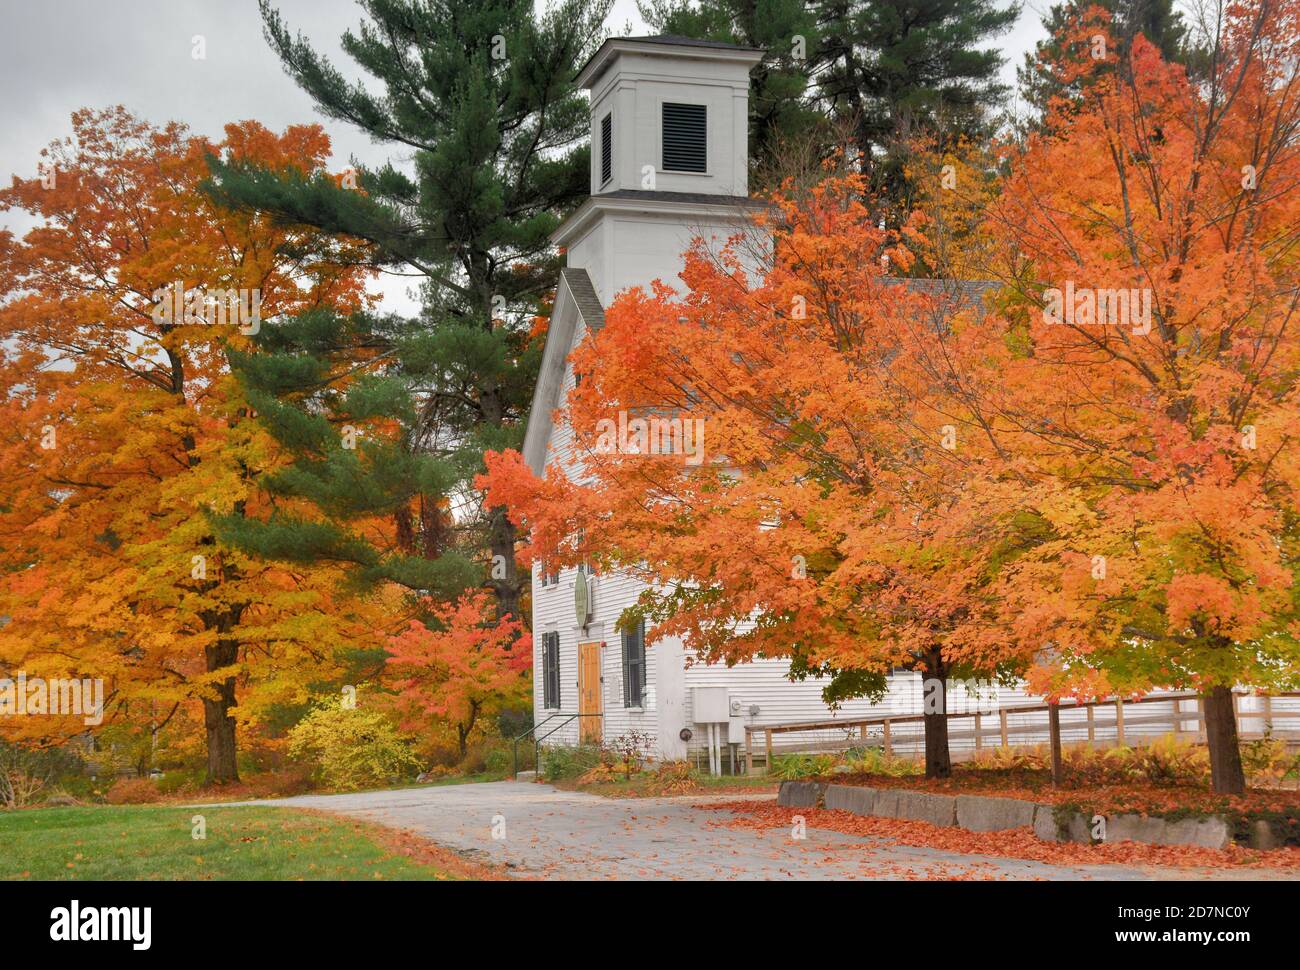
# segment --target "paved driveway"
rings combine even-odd
[[[413,831],[484,862],[503,864],[519,876],[570,879],[922,879],[930,878],[1069,879],[1095,878],[1127,880],[1151,878],[1156,874],[1119,866],[1070,867],[902,846],[893,843],[809,828],[806,840],[792,841],[788,829],[756,830],[721,826],[722,812],[697,808],[696,804],[735,796],[710,796],[705,798],[615,799],[560,790],[545,784],[501,782],[441,786],[352,794],[296,797],[255,803],[320,809]]]

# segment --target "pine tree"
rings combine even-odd
[[[1034,50],[1025,54],[1023,65],[1017,69],[1020,96],[1031,113],[1031,124],[1040,124],[1052,97],[1070,96],[1073,85],[1062,81],[1061,65],[1069,60],[1065,56],[1070,32],[1084,22],[1089,9],[1097,6],[1110,15],[1108,32],[1119,44],[1118,61],[1122,62],[1135,36],[1141,33],[1158,49],[1165,60],[1185,64],[1196,61],[1197,57],[1187,26],[1171,0],[1068,0],[1053,5],[1041,20],[1048,37],[1038,42]],[[1089,72],[1084,77],[1095,79],[1101,73]]]
[[[1015,4],[1003,5],[993,0],[903,0],[887,3],[852,0],[822,0],[817,6],[821,34],[819,48],[811,66],[817,79],[817,96],[834,115],[849,118],[854,124],[856,149],[871,173],[872,186],[896,197],[903,183],[900,161],[890,149],[897,136],[909,129],[941,123],[955,135],[986,133],[991,109],[999,104],[1008,90],[996,79],[1003,59],[998,49],[983,47],[1014,24],[1020,11]]]
[[[850,128],[852,148],[871,177],[870,187],[895,206],[907,194],[899,138],[912,129],[940,124],[953,136],[987,134],[991,113],[1008,91],[997,79],[1003,56],[988,44],[1017,21],[1018,6],[990,0],[813,0],[804,4],[778,0],[651,0],[640,5],[642,16],[656,29],[761,47],[769,52],[764,64],[756,69],[751,159],[760,167],[773,164],[773,153],[782,141],[804,139],[818,131],[813,123],[818,117]],[[823,155],[836,148],[835,125],[822,125]]]
[[[588,193],[588,111],[571,78],[596,45],[609,0],[568,0],[539,15],[530,0],[363,0],[367,21],[343,36],[343,49],[379,86],[350,82],[261,0],[265,34],[289,74],[326,115],[349,123],[412,157],[409,173],[389,164],[373,169],[356,166],[343,176],[302,178],[214,161],[209,192],[222,204],[271,212],[286,222],[308,225],[368,244],[372,266],[415,274],[421,281],[423,310],[417,319],[317,311],[263,331],[257,354],[231,356],[252,401],[278,440],[300,456],[294,467],[267,479],[267,488],[288,504],[268,521],[225,521],[228,536],[254,553],[290,561],[343,560],[362,584],[388,578],[415,590],[451,595],[469,586],[489,585],[502,615],[517,613],[522,582],[514,566],[514,529],[501,509],[481,509],[470,484],[485,449],[519,445],[540,357],[531,319],[555,283],[559,262],[547,238],[565,212]]]

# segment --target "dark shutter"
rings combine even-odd
[[[612,113],[608,113],[602,120],[601,125],[601,185],[609,182],[612,176]]]
[[[643,707],[644,693],[644,620],[638,622],[633,631],[622,633],[624,700],[625,707]]]
[[[543,633],[543,657],[544,709],[558,709],[560,705],[559,644],[559,636],[558,632]]]
[[[706,105],[666,103],[662,107],[663,169],[669,171],[706,173],[707,169],[707,126]]]

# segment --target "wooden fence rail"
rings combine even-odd
[[[1150,695],[1136,699],[1109,698],[1095,702],[1028,705],[947,714],[950,742],[972,741],[974,752],[984,748],[1046,743],[1051,737],[1051,711],[1055,707],[1061,716],[1058,736],[1068,741],[1119,745],[1172,732],[1177,738],[1203,738],[1205,719],[1202,697],[1192,693]],[[840,750],[856,746],[880,746],[886,755],[893,755],[898,748],[922,744],[922,732],[899,733],[898,726],[923,725],[924,714],[884,715],[855,718],[763,725],[745,726],[745,763],[748,774],[754,771],[755,735],[762,733],[765,770],[770,770],[774,755]],[[1300,742],[1300,709],[1274,711],[1274,698],[1300,698],[1300,692],[1253,694],[1233,693],[1239,734],[1244,739],[1272,737]],[[792,738],[783,745],[776,740],[777,736],[839,731],[840,737],[811,741]],[[1242,710],[1242,698],[1261,699],[1261,710]],[[1274,723],[1279,720],[1295,720],[1295,728],[1279,730]],[[1149,712],[1144,705],[1170,704],[1170,711]],[[1064,716],[1081,710],[1085,717],[1065,721]],[[1165,726],[1169,730],[1156,732],[1145,730],[1149,726]]]

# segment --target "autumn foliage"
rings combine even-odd
[[[229,125],[219,141],[140,121],[123,108],[75,113],[70,137],[48,147],[37,172],[0,191],[0,210],[25,213],[30,231],[0,234],[0,674],[103,680],[107,707],[100,740],[133,737],[143,752],[167,729],[203,750],[210,782],[236,781],[239,745],[303,717],[296,743],[336,785],[412,768],[401,733],[452,736],[459,755],[497,713],[529,703],[532,651],[515,571],[484,568],[521,533],[520,561],[623,571],[643,581],[648,640],[682,636],[696,661],[788,658],[794,675],[825,675],[827,701],[882,694],[890,670],[916,669],[942,693],[950,678],[1021,678],[1052,701],[1190,687],[1203,697],[1213,788],[1224,794],[1243,790],[1232,690],[1300,687],[1299,426],[1300,0],[1233,2],[1192,77],[1140,36],[1118,45],[1100,7],[1079,11],[1053,40],[1048,116],[1018,143],[917,142],[906,168],[912,212],[885,226],[868,177],[828,162],[820,178],[788,178],[752,226],[720,251],[693,245],[680,278],[619,293],[569,361],[580,380],[554,418],[572,427],[572,451],[536,477],[513,450],[487,450],[477,495],[466,485],[483,447],[518,441],[539,336],[497,325],[495,286],[507,287],[524,315],[551,264],[545,233],[562,210],[544,165],[510,229],[487,191],[481,232],[448,246],[455,218],[403,223],[423,189],[388,171],[355,190],[326,170],[330,144],[318,126]],[[429,256],[464,302],[442,309],[444,330],[371,312],[366,265],[418,264]],[[87,732],[77,716],[5,719],[4,737],[50,745]],[[943,711],[926,715],[926,774],[951,773]],[[373,682],[360,715],[332,703],[346,677]],[[377,750],[323,767],[332,745],[378,738]],[[235,293],[240,316],[218,318],[205,293]],[[431,152],[443,187],[457,155]],[[553,150],[517,129],[526,153]]]
[[[389,640],[386,670],[388,684],[396,693],[394,704],[405,729],[424,732],[439,724],[451,726],[462,759],[466,753],[468,740],[482,721],[508,707],[522,704],[531,692],[532,642],[517,620],[496,621],[489,595],[481,591],[449,604],[426,603],[427,612]]]
[[[1196,84],[1139,36],[1122,66],[1102,33],[1101,56],[1064,64],[1074,97],[1057,99],[1048,126],[1010,157],[1007,178],[977,214],[963,207],[966,269],[976,258],[989,287],[906,279],[913,252],[937,255],[936,208],[893,233],[872,224],[853,179],[828,178],[805,197],[787,194],[764,221],[773,249],[756,271],[743,240],[720,258],[697,245],[682,275],[684,296],[662,287],[622,294],[607,311],[605,327],[571,356],[583,379],[561,415],[576,431],[572,464],[553,463],[540,482],[511,454],[489,456],[488,488],[532,530],[527,555],[555,563],[590,558],[631,571],[653,585],[638,608],[658,623],[651,637],[680,633],[708,661],[788,655],[799,669],[835,674],[831,696],[870,692],[885,669],[902,664],[936,677],[1022,673],[1052,698],[1190,686],[1203,692],[1215,788],[1238,792],[1243,784],[1230,691],[1234,685],[1291,689],[1298,673],[1295,565],[1297,372],[1295,227],[1300,224],[1296,3],[1246,3],[1231,7],[1210,78]],[[702,465],[654,444],[655,419],[698,422],[707,443]],[[648,433],[610,447],[600,428],[641,419]],[[928,773],[947,773],[946,738],[927,730]],[[1078,28],[1105,31],[1102,10]]]
[[[269,706],[305,702],[307,679],[329,674],[338,649],[370,643],[378,619],[371,604],[340,596],[334,567],[294,570],[253,560],[215,540],[208,514],[257,511],[253,473],[276,465],[276,452],[243,403],[225,365],[224,348],[245,344],[254,327],[321,303],[347,307],[362,299],[362,275],[329,259],[306,260],[293,251],[326,251],[325,242],[249,217],[217,211],[198,191],[211,152],[284,166],[319,168],[329,145],[318,127],[297,127],[277,136],[254,123],[229,126],[221,144],[190,136],[178,124],[157,130],[120,109],[75,114],[72,138],[50,146],[40,174],[0,192],[0,206],[28,211],[38,223],[20,242],[6,236],[0,249],[0,277],[10,297],[0,309],[0,334],[8,346],[0,443],[6,473],[0,488],[0,616],[0,664],[33,677],[88,677],[105,681],[106,726],[130,725],[142,735],[196,717],[207,733],[209,778],[235,779],[235,729],[255,727]],[[214,324],[157,309],[178,282],[187,291],[235,290],[257,295],[261,320]],[[45,717],[7,720],[7,733],[48,741],[85,731],[81,717],[53,723]]]
[[[1216,789],[1240,790],[1242,781],[1230,692],[1233,685],[1294,689],[1297,673],[1296,508],[1297,334],[1296,226],[1300,224],[1300,84],[1294,2],[1232,5],[1212,74],[1196,85],[1139,36],[1127,64],[1087,85],[1081,102],[1060,106],[1049,133],[1032,139],[988,217],[1007,244],[994,271],[1008,286],[999,324],[1014,352],[987,404],[1003,439],[1012,443],[1033,486],[1028,504],[1051,527],[1045,541],[1005,571],[1008,628],[1022,643],[1052,643],[1052,662],[1034,678],[1045,689],[1087,693],[1140,690],[1155,686],[1193,687],[1204,694]]]

